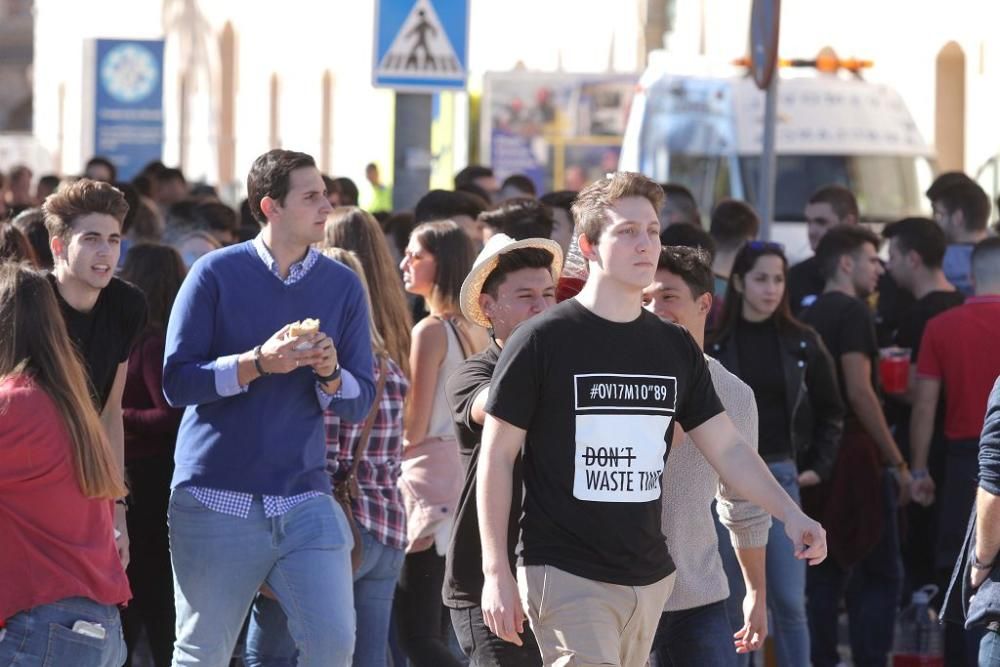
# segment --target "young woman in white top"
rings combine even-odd
[[[400,483],[407,508],[407,531],[409,543],[395,599],[397,628],[401,645],[413,666],[449,667],[460,664],[446,645],[450,624],[440,599],[445,567],[443,556],[463,481],[456,437],[445,392],[446,379],[468,355],[484,350],[489,341],[485,330],[466,321],[459,306],[461,285],[476,259],[473,245],[461,228],[452,221],[424,223],[413,230],[400,266],[406,291],[424,298],[431,313],[414,326],[410,355],[411,385],[404,422],[404,462]]]

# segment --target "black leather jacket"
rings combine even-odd
[[[790,419],[790,439],[794,450],[799,471],[814,470],[824,482],[830,477],[841,440],[845,410],[838,387],[835,367],[832,358],[816,332],[810,328],[780,333],[782,367],[785,380],[786,409]],[[724,367],[739,378],[740,372],[736,341],[738,326],[726,338],[717,340],[707,347],[706,352],[722,363]]]

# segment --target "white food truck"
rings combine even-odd
[[[776,137],[776,192],[771,239],[783,243],[791,263],[811,255],[802,214],[808,196],[821,186],[836,183],[849,187],[857,196],[863,222],[884,223],[912,215],[927,215],[930,211],[924,193],[933,178],[933,151],[924,141],[899,94],[886,85],[864,81],[856,71],[845,71],[842,65],[824,73],[815,68],[781,68],[778,89]],[[643,173],[658,181],[679,183],[691,189],[706,220],[713,206],[724,197],[744,199],[756,206],[762,141],[765,97],[744,68],[735,66],[686,74],[664,54],[654,54],[635,94],[623,142],[619,168]]]

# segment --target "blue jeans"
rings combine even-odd
[[[805,599],[806,575],[806,562],[795,558],[794,545],[787,536],[782,522],[772,518],[766,550],[766,589],[769,618],[769,633],[773,638],[777,653],[777,664],[782,667],[793,667],[809,664],[810,641]],[[742,574],[728,532],[718,522],[720,549],[730,588],[730,597],[726,603],[733,634],[744,626],[742,603],[746,592]],[[785,491],[797,504],[801,505],[797,466],[790,460],[768,463],[770,471]],[[737,655],[739,665],[749,665],[750,654]]]
[[[355,629],[350,554],[353,542],[346,516],[331,495],[315,496],[281,516],[266,518],[261,500],[255,499],[249,516],[244,519],[210,510],[181,487],[171,494],[168,516],[176,601],[177,635],[174,652],[174,666],[227,667],[248,610],[261,585],[267,583],[289,615],[288,629],[300,653],[299,666],[349,666],[354,648]]]
[[[725,603],[721,601],[691,609],[666,612],[662,615],[654,638],[650,660],[650,667],[686,667],[693,665],[708,667],[736,667],[737,657]]]
[[[897,513],[898,486],[890,472],[883,473],[883,533],[871,552],[849,570],[845,570],[831,558],[807,571],[807,604],[812,645],[813,667],[833,667],[841,661],[837,651],[837,637],[839,601],[844,596],[848,614],[852,659],[856,667],[884,667],[893,642],[894,626],[902,583],[902,568],[899,543]]]
[[[6,627],[0,630],[0,665],[16,665],[20,667],[120,667],[127,657],[118,609],[114,606],[100,604],[87,598],[75,597],[64,599],[21,612],[7,620]],[[72,629],[80,621],[101,626],[104,632],[104,638],[94,637]]]
[[[364,547],[363,563],[353,577],[354,605],[357,618],[357,637],[352,667],[385,667],[387,663],[387,647],[394,592],[404,556],[403,550],[389,547],[378,542],[366,528],[358,525]],[[296,667],[297,649],[287,629],[287,618],[279,603],[259,595],[255,601],[248,630],[245,660],[247,667]]]
[[[979,658],[979,667],[1000,667],[1000,632],[993,630],[987,630],[980,643]]]

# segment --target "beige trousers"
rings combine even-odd
[[[666,601],[673,589],[676,573],[648,586],[623,586],[596,581],[577,576],[551,566],[517,567],[517,579],[521,601],[536,637],[544,665],[559,667],[645,667],[656,631]]]

